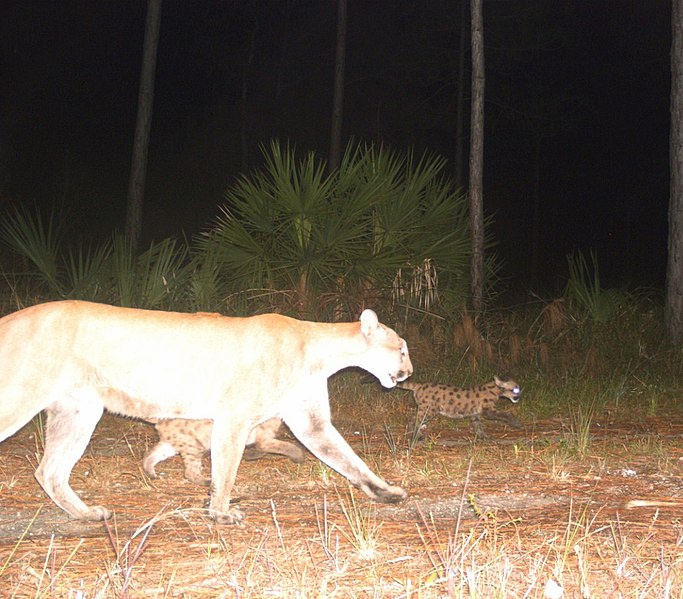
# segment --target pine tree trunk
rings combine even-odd
[[[146,178],[149,135],[151,126],[154,91],[154,78],[159,35],[162,0],[148,0],[144,45],[139,89],[138,108],[129,185],[125,231],[125,236],[135,254],[139,245],[142,227],[142,211]]]
[[[346,43],[347,15],[347,0],[338,0],[337,42],[336,47],[334,90],[331,131],[330,154],[328,168],[330,172],[338,168],[341,160],[341,143],[343,108]]]
[[[466,12],[467,0],[461,0],[461,4],[460,19],[461,17],[458,63],[457,85],[456,96],[456,132],[455,136],[456,140],[455,151],[455,184],[457,188],[464,188],[465,184],[464,179],[464,144],[465,136],[464,131],[465,113],[464,108],[465,64],[466,42],[467,29],[466,24]]]
[[[683,15],[682,0],[672,0],[672,38],[671,61],[670,140],[670,196],[668,218],[669,225],[668,242],[668,256],[666,290],[665,323],[669,338],[675,344],[679,344],[683,339]]]
[[[483,201],[484,118],[484,89],[485,85],[484,58],[483,21],[482,0],[471,0],[472,79],[471,124],[469,175],[470,224],[472,240],[471,282],[472,307],[477,314],[483,310],[484,256]]]

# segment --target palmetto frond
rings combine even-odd
[[[226,192],[224,205],[212,228],[196,240],[195,248],[217,266],[221,276],[235,289],[268,289],[286,292],[283,297],[294,298],[293,304],[285,308],[302,313],[322,310],[326,301],[337,314],[340,306],[361,305],[366,294],[390,302],[392,284],[398,271],[431,261],[443,280],[459,283],[458,293],[462,293],[469,253],[469,238],[465,200],[443,177],[444,159],[426,155],[417,160],[413,156],[370,145],[353,144],[348,147],[338,170],[326,176],[325,164],[310,153],[298,161],[293,148],[273,142],[266,151],[264,167],[248,176],[244,176]]]

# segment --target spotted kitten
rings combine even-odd
[[[502,421],[514,428],[521,428],[520,424],[512,415],[502,411],[496,410],[495,405],[499,399],[506,399],[516,404],[520,399],[521,389],[514,380],[502,380],[494,376],[494,380],[488,383],[471,387],[458,387],[450,385],[435,383],[417,383],[408,381],[397,384],[400,388],[412,391],[413,395],[418,407],[416,418],[415,434],[419,436],[419,430],[426,428],[426,423],[438,414],[453,419],[470,418],[476,436],[481,437],[486,436],[480,420],[482,416],[487,419]]]
[[[149,420],[155,427],[159,436],[159,441],[143,458],[143,468],[148,475],[154,479],[157,475],[155,469],[157,464],[179,453],[183,458],[185,469],[185,478],[197,484],[210,485],[211,479],[202,475],[202,461],[205,454],[210,452],[213,420],[165,419],[161,420]],[[247,460],[258,459],[267,453],[284,455],[297,464],[304,461],[304,452],[297,444],[278,439],[277,436],[283,424],[280,418],[271,418],[255,427],[251,432],[242,458]]]

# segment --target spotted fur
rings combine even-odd
[[[209,485],[212,480],[202,474],[202,457],[210,451],[213,422],[209,420],[166,419],[162,420],[152,420],[159,436],[159,441],[143,458],[143,467],[146,473],[154,479],[157,475],[154,467],[159,463],[179,453],[184,461],[185,475],[186,479],[197,484]],[[304,461],[304,451],[297,445],[288,441],[279,440],[277,436],[283,424],[281,418],[271,418],[252,429],[242,459],[251,460],[261,458],[267,453],[283,455],[298,464]]]
[[[521,428],[519,421],[510,414],[496,409],[496,402],[500,399],[506,399],[513,403],[517,403],[520,399],[521,389],[514,380],[502,380],[495,376],[493,381],[485,384],[468,387],[458,387],[450,385],[435,383],[419,383],[407,381],[397,384],[399,388],[412,391],[416,403],[418,408],[416,416],[415,434],[419,434],[420,430],[425,428],[428,421],[437,415],[455,419],[466,418],[470,420],[476,435],[481,437],[485,435],[481,422],[481,417],[492,420],[502,421],[514,428]]]

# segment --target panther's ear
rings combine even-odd
[[[380,331],[384,334],[384,329],[379,324],[378,318],[376,314],[373,310],[365,309],[360,316],[361,330],[362,335],[367,338],[377,335]]]

